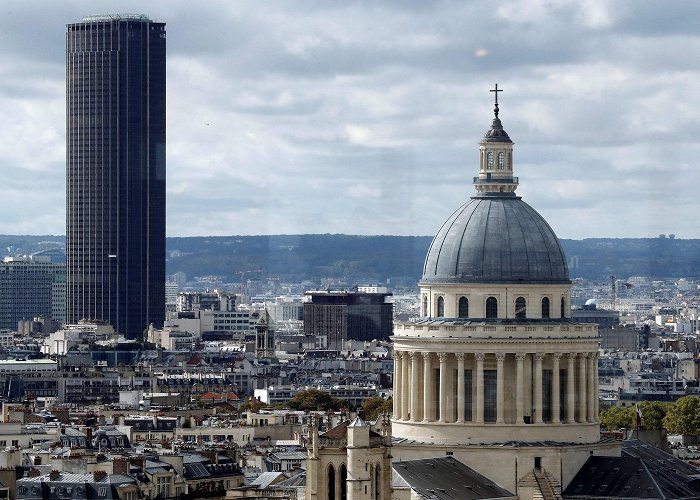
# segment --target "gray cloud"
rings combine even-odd
[[[496,80],[505,90],[501,107],[504,126],[516,143],[515,157],[521,196],[545,216],[561,237],[650,236],[663,232],[698,238],[700,231],[689,216],[699,210],[692,187],[700,182],[697,170],[700,62],[693,56],[700,48],[697,26],[700,7],[692,2],[521,0],[492,3],[447,1],[275,2],[155,0],[147,4],[145,14],[168,25],[168,235],[298,233],[433,234],[448,215],[472,194],[479,140],[492,119],[492,96],[488,91]],[[143,3],[131,0],[108,5],[79,0],[41,1],[0,4],[0,108],[5,119],[0,141],[1,233],[64,233],[64,26],[86,15],[107,12],[143,12]],[[26,203],[28,194],[38,192],[42,203]]]

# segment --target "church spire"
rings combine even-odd
[[[503,128],[499,115],[498,93],[504,91],[495,84],[495,88],[490,90],[495,96],[494,118],[491,127],[485,134],[480,144],[480,165],[478,177],[474,177],[474,184],[479,195],[498,196],[513,196],[518,184],[518,178],[513,176],[512,152],[513,143],[507,133]]]

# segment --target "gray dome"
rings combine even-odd
[[[433,239],[425,261],[421,284],[465,283],[564,284],[570,283],[565,255],[557,237],[545,220],[531,207],[516,196],[478,196],[471,199],[450,216]]]

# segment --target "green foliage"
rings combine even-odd
[[[628,408],[613,406],[600,414],[600,425],[610,431],[616,431],[623,428],[630,429],[635,426],[635,420],[633,414],[635,408]]]
[[[658,430],[663,428],[663,420],[667,413],[671,404],[655,401],[649,402],[645,401],[638,404],[643,415],[642,419],[640,429],[645,430]],[[631,409],[636,424],[636,410],[633,406]]]
[[[364,400],[361,406],[364,411],[366,420],[375,420],[380,413],[392,411],[392,399],[390,398],[386,400],[379,396],[374,396]]]
[[[295,410],[315,410],[326,411],[331,410],[335,411],[339,410],[343,407],[347,407],[347,402],[334,398],[327,392],[315,389],[308,389],[310,390],[301,391],[295,395],[292,399],[288,401],[286,406],[290,409]]]
[[[694,396],[684,396],[670,406],[663,420],[663,425],[669,432],[684,435],[695,435],[700,434],[700,397]]]

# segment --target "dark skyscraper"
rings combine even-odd
[[[83,319],[105,320],[130,338],[139,338],[150,322],[161,326],[164,316],[165,235],[165,69],[166,45],[165,24],[153,22],[145,16],[129,15],[109,15],[84,18],[81,22],[67,25],[66,45],[67,227],[67,322]]]

